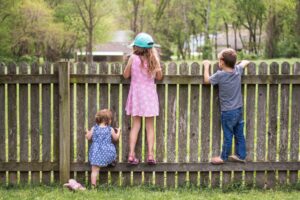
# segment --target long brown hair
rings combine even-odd
[[[157,69],[161,68],[160,67],[160,63],[157,51],[155,48],[143,48],[135,46],[133,48],[133,52],[134,54],[139,56],[140,60],[141,60],[142,66],[144,66],[144,62],[143,61],[142,56],[145,57],[148,65],[148,72],[150,75],[154,75],[154,72],[158,70]]]

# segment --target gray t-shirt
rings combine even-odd
[[[220,70],[219,69],[216,73],[209,77],[210,82],[214,85],[218,84],[219,88],[219,94],[221,109],[221,111],[226,111],[233,110],[239,108],[243,106],[243,103],[241,89],[241,76],[243,72],[243,67],[238,65],[236,65],[234,71],[232,72],[227,72]]]

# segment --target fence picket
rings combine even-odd
[[[281,88],[280,115],[280,126],[279,147],[279,161],[287,162],[288,158],[288,152],[287,154],[288,146],[288,131],[289,115],[289,111],[290,85],[288,84],[281,84]],[[278,171],[278,183],[282,185],[287,184],[287,171]],[[281,74],[290,74],[290,67],[289,63],[285,62],[281,64]]]
[[[20,119],[20,162],[28,162],[28,142],[29,140],[28,135],[28,108],[29,110],[28,103],[28,95],[29,89],[28,91],[29,85],[27,84],[20,84],[19,87],[19,108],[20,116],[22,116]],[[19,69],[19,74],[28,74],[28,65],[25,63],[21,63]],[[28,172],[20,172],[20,182],[23,183],[28,183]]]
[[[253,161],[254,159],[254,147],[255,125],[255,117],[256,119],[255,113],[256,115],[255,109],[256,89],[256,85],[254,84],[247,84],[247,89],[246,102],[247,102],[245,106],[246,106],[246,141],[247,155],[247,159]],[[245,174],[245,184],[250,187],[252,187],[254,182],[253,183],[253,179],[254,175],[253,172],[246,171]],[[256,67],[254,63],[250,63],[248,67],[247,68],[247,74],[250,75],[255,75],[256,73]]]
[[[5,119],[6,113],[5,106],[5,85],[4,83],[0,83],[0,152],[2,152],[0,155],[0,162],[5,162],[6,160],[6,152],[7,154],[6,145],[6,130]],[[5,185],[6,183],[6,172],[0,172],[0,183],[1,185]],[[4,75],[5,73],[5,65],[2,63],[0,63],[0,75]]]
[[[210,150],[210,119],[211,113],[210,113],[211,93],[211,85],[202,85],[202,98],[201,100],[202,104],[201,109],[202,107],[201,113],[202,111],[201,120],[201,150],[200,161],[203,162],[209,162]],[[209,172],[201,172],[200,175],[200,185],[206,187],[210,186],[209,185]]]
[[[256,151],[257,154],[256,161],[266,161],[266,136],[267,132],[266,128],[267,128],[266,124],[267,118],[267,85],[258,85],[258,97],[257,95],[258,100],[257,111],[258,109],[257,116],[257,137],[256,144],[257,142]],[[257,171],[256,174],[256,187],[262,188],[264,187],[266,182],[265,171]],[[268,65],[265,63],[261,63],[259,66],[259,74],[262,75],[266,75],[268,70]]]
[[[188,128],[187,130],[188,122],[188,85],[181,85],[183,84],[179,85],[179,120],[178,141],[178,162],[186,162],[187,160],[187,144]],[[184,186],[186,183],[186,172],[182,173],[183,172],[178,172],[178,186]],[[189,67],[187,63],[184,63],[180,65],[180,75],[187,75],[189,70]]]
[[[291,132],[290,139],[291,143],[290,150],[290,161],[299,161],[299,136],[300,112],[300,106],[299,102],[300,96],[300,85],[292,85],[292,113],[291,120],[292,118],[291,125]],[[298,176],[298,171],[290,171],[290,180],[289,180],[291,184],[295,184],[299,181]],[[296,75],[300,75],[300,63],[296,62],[293,66],[293,74]]]
[[[120,99],[120,89],[119,84],[111,84],[110,91],[111,89],[110,96],[110,109],[112,110],[113,114],[113,122],[112,127],[119,127],[119,118],[120,112],[119,107]],[[120,185],[119,177],[120,173],[118,172],[111,172],[111,181],[113,185]],[[117,62],[116,64],[112,65],[111,72],[111,74],[121,74],[121,67]],[[120,146],[119,148],[120,142],[118,142],[114,145],[116,146],[117,154],[117,161],[119,161],[119,154]]]
[[[270,84],[269,88],[269,114],[268,118],[269,122],[268,135],[268,161],[276,161],[276,150],[277,150],[276,146],[277,140],[277,132],[278,128],[277,123],[277,116],[276,118],[278,111],[278,85]],[[276,185],[276,171],[274,170],[272,171],[268,171],[267,174],[267,187],[270,188],[274,188]],[[279,65],[276,63],[271,63],[270,68],[270,74],[278,74],[279,70]]]
[[[212,113],[213,117],[212,126],[212,155],[214,156],[218,156],[220,155],[221,129],[221,124],[220,120],[221,118],[221,114],[219,98],[219,89],[217,85],[213,87],[213,104],[212,109],[213,109]],[[220,185],[220,172],[212,172],[211,181],[211,186],[214,187],[219,187]],[[214,74],[218,69],[218,64],[216,63],[213,68]]]
[[[166,142],[165,133],[165,106],[165,101],[166,89],[165,85],[157,85],[157,90],[159,102],[159,115],[156,119],[156,159],[158,163],[160,163],[164,162],[165,148],[165,140]],[[155,184],[159,186],[164,187],[164,172],[156,172],[155,175]],[[146,172],[145,175],[145,181],[146,185],[151,183],[151,177],[150,180],[146,178]],[[165,67],[166,66],[162,65],[163,71],[165,71]]]
[[[31,161],[39,161],[40,159],[40,126],[39,128],[40,118],[39,112],[40,104],[40,100],[39,95],[40,97],[39,89],[39,85],[37,84],[31,84],[31,111],[30,109],[31,119]],[[40,182],[40,172],[36,172],[32,171],[31,174],[31,183],[34,184],[39,184]],[[31,67],[31,74],[39,74],[39,67],[37,63],[33,63]]]
[[[169,84],[168,87],[168,92],[167,96],[168,100],[167,121],[167,162],[174,163],[176,158],[175,150],[176,136],[176,117],[177,97],[177,87],[178,86]],[[167,172],[167,186],[170,187],[175,187],[175,173],[171,172]],[[177,74],[177,67],[176,63],[171,62],[168,66],[168,75],[173,75]]]
[[[85,129],[88,127],[85,127],[86,111],[85,107],[86,103],[86,85],[84,84],[77,84],[76,87],[76,95],[77,93],[76,100],[76,119],[77,127],[76,131],[77,137],[77,143],[76,150],[77,148],[76,159],[77,163],[84,163],[86,160],[86,147],[85,142],[86,144],[85,133]],[[85,71],[86,65],[83,63],[78,63],[77,68],[77,74],[84,74],[87,72]],[[86,177],[85,172],[77,172],[77,173],[76,177],[79,181],[84,183],[86,181]]]
[[[199,117],[200,89],[200,84],[191,85],[190,109],[190,157],[189,162],[198,162],[199,138]],[[189,175],[189,180],[190,184],[196,186],[198,183],[198,172],[190,172]],[[200,65],[197,63],[192,63],[191,68],[191,75],[199,75],[200,73]]]
[[[51,119],[50,121],[51,113],[51,85],[49,84],[43,84],[42,87],[42,161],[45,162],[49,162],[51,159],[50,155],[51,151],[51,123],[50,125]],[[43,172],[42,175],[42,182],[48,185],[51,181],[51,173],[49,172]],[[51,67],[50,63],[45,63],[42,67],[42,74],[50,74],[51,72]]]
[[[122,162],[123,162],[127,163],[129,148],[129,137],[131,126],[131,120],[130,116],[126,115],[125,110],[126,103],[128,95],[130,85],[126,84],[123,84],[122,87],[122,137],[121,135],[122,143]],[[122,185],[130,185],[131,173],[129,172],[122,172]],[[122,67],[122,72],[124,72],[125,67],[125,63]]]

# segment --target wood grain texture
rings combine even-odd
[[[300,96],[300,86],[298,85],[292,85],[292,108],[293,112],[291,114],[291,133],[290,138],[291,142],[290,151],[290,161],[299,161],[299,141],[299,136],[300,112],[300,106],[299,102]],[[298,175],[298,171],[290,171],[290,183],[292,184],[296,184],[299,180]],[[293,66],[293,74],[297,74],[298,76],[300,73],[300,63],[296,62]]]
[[[257,111],[258,109],[257,116],[257,136],[256,145],[257,143],[256,150],[256,160],[259,161],[266,161],[266,138],[267,132],[266,128],[267,114],[267,85],[258,85],[258,97],[257,95],[258,100]],[[256,187],[261,188],[265,187],[266,181],[265,172],[258,172],[257,170],[256,175]],[[268,65],[266,63],[262,63],[259,65],[259,69],[258,73],[262,75],[263,75],[267,74],[268,69]]]
[[[168,100],[167,121],[167,161],[170,162],[175,162],[176,156],[175,148],[176,138],[176,119],[177,93],[177,86],[175,85],[168,85]],[[167,178],[166,182],[168,187],[175,187],[175,173],[169,172],[167,174]],[[177,74],[177,67],[176,63],[170,63],[167,70],[169,75],[172,74]]]
[[[5,120],[6,116],[5,107],[5,84],[1,83],[0,84],[0,152],[2,152],[0,155],[0,163],[6,161],[6,152],[7,154],[6,147],[6,131]],[[0,183],[1,185],[5,185],[6,183],[6,172],[0,172]],[[5,73],[5,67],[4,63],[0,63],[0,75],[4,75]]]

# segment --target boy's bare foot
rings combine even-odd
[[[213,157],[211,160],[211,163],[215,165],[225,164],[224,163],[223,158],[222,160],[220,156],[217,157]]]
[[[235,155],[232,155],[228,157],[228,160],[234,162],[246,163],[246,160],[243,160],[239,158]]]

